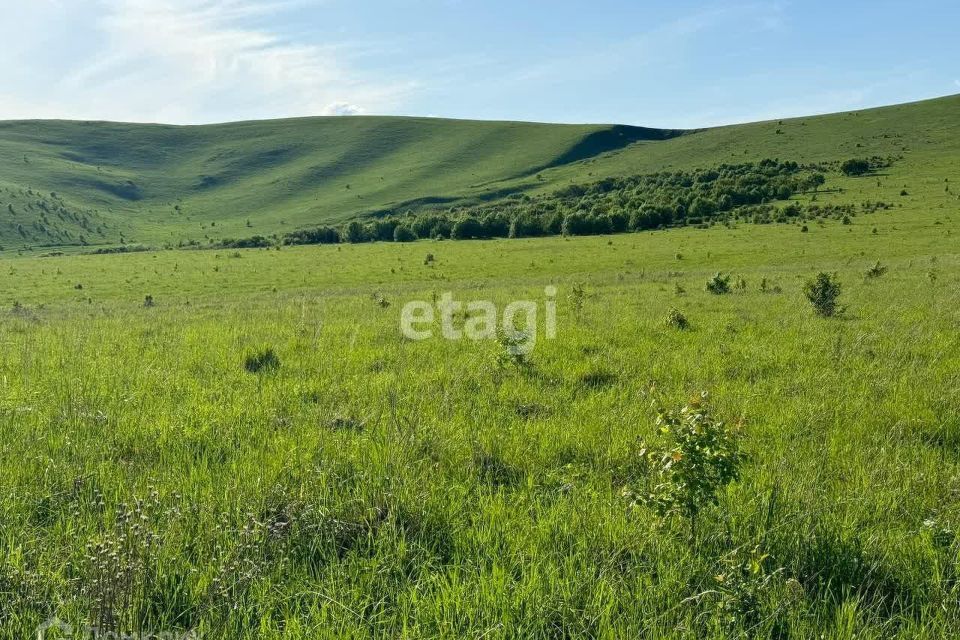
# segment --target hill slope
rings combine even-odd
[[[13,204],[19,214],[0,220],[0,243],[66,245],[86,231],[85,239],[92,244],[128,241],[160,242],[206,236],[214,238],[276,232],[302,225],[341,221],[353,216],[392,209],[414,201],[442,201],[491,196],[502,181],[521,179],[533,185],[537,171],[583,160],[646,139],[666,139],[675,132],[616,126],[581,126],[459,121],[418,118],[360,117],[352,118],[314,118],[187,127],[51,121],[0,123],[0,205]],[[44,206],[59,211],[60,205],[90,219],[84,226],[55,217],[44,225],[54,233],[44,234],[33,226]]]
[[[801,162],[830,162],[854,156],[902,156],[907,167],[956,168],[960,150],[960,96],[859,112],[685,132],[620,126],[562,125],[386,117],[312,118],[185,127],[58,121],[0,122],[0,244],[7,249],[31,246],[110,245],[126,242],[160,244],[285,233],[299,228],[403,209],[494,200],[516,192],[543,192],[604,177],[753,161],[772,156]]]

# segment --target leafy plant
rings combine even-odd
[[[877,261],[876,264],[866,271],[866,277],[869,279],[873,279],[881,277],[887,273],[888,267],[882,265],[880,261]]]
[[[723,275],[721,272],[717,272],[706,284],[706,290],[712,294],[719,295],[730,293],[731,289],[730,284],[731,277],[728,275]]]
[[[721,559],[721,571],[714,576],[716,591],[719,598],[718,607],[722,622],[726,628],[755,628],[760,622],[760,616],[764,597],[771,589],[772,584],[783,569],[768,569],[769,555],[763,552],[758,544],[747,552],[742,549],[735,549]]]
[[[529,337],[527,333],[523,331],[507,331],[501,328],[497,334],[497,341],[499,348],[497,355],[497,363],[500,367],[511,365],[519,370],[528,369],[532,366],[532,361],[527,350],[526,345],[529,341]]]
[[[583,305],[587,294],[583,284],[581,283],[575,283],[572,288],[571,293],[569,297],[573,306],[575,316],[579,319],[583,309]]]
[[[840,315],[845,311],[845,307],[839,305],[838,300],[841,293],[841,285],[837,282],[836,277],[821,271],[814,279],[807,281],[804,287],[804,294],[813,306],[817,314],[823,317],[832,317]]]
[[[679,310],[675,308],[671,308],[666,319],[666,324],[671,327],[681,330],[685,330],[689,328],[690,324],[686,316]]]
[[[696,541],[698,516],[703,508],[718,503],[720,492],[728,485],[739,478],[744,457],[740,450],[740,435],[737,429],[733,429],[711,415],[708,405],[708,394],[704,392],[692,399],[680,410],[666,410],[658,408],[657,424],[662,440],[654,445],[643,444],[640,453],[650,474],[649,490],[639,494],[628,492],[634,502],[653,508],[660,517],[678,515],[689,520],[691,540]]]

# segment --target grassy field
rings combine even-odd
[[[542,145],[504,161],[496,149],[527,125],[472,125],[477,168],[444,178],[446,194],[565,157],[535,189],[600,176],[719,164],[727,154],[821,162],[871,155],[896,156],[891,166],[862,178],[827,175],[827,190],[794,198],[823,205],[883,201],[895,206],[850,220],[798,220],[791,224],[710,226],[593,237],[351,244],[252,250],[165,250],[113,255],[7,255],[0,268],[0,638],[34,637],[45,620],[127,634],[174,633],[206,638],[947,638],[960,624],[960,281],[956,98],[878,111],[714,130],[632,145],[585,160],[569,153],[593,128],[543,129]],[[738,479],[718,491],[718,504],[703,503],[693,537],[688,522],[629,499],[650,485],[643,444],[659,439],[653,400],[678,408],[706,390],[711,415],[738,429],[744,458]],[[540,334],[527,366],[514,366],[500,342],[442,339],[410,340],[400,331],[401,309],[412,300],[431,302],[449,292],[459,301],[536,302]],[[114,196],[69,190],[72,171],[42,132],[50,155],[27,154],[64,182],[42,184],[48,202],[74,202],[145,242],[175,232],[147,197],[121,211]],[[261,200],[195,195],[178,215],[242,226],[245,209],[274,201],[270,172],[251,171],[243,180]],[[395,169],[391,199],[430,195],[434,168],[412,173],[383,153],[367,164],[369,177]],[[846,312],[838,317],[819,317],[803,294],[804,283],[821,271],[836,274]],[[157,163],[156,144],[129,145],[125,162],[169,177],[167,199],[196,168],[177,174]],[[23,123],[4,128],[6,163],[22,154],[9,141],[36,146]],[[92,131],[84,145],[119,180],[95,141],[108,125],[47,124]],[[744,285],[723,296],[707,293],[704,285],[719,270]],[[549,340],[542,329],[550,300],[556,301],[557,336]],[[449,123],[424,121],[454,154],[459,140],[442,133]],[[293,219],[292,206],[264,209],[262,220]],[[27,185],[28,174],[2,172],[9,185]],[[291,182],[288,202],[314,196]],[[667,323],[673,309],[688,318],[685,330]],[[180,129],[156,128],[156,136],[182,136]],[[173,137],[164,154],[185,151]],[[356,126],[397,124],[358,118]]]
[[[960,413],[959,260],[950,216],[910,207],[800,231],[787,225],[682,230],[593,238],[355,245],[230,252],[191,251],[8,260],[0,286],[2,369],[0,636],[25,638],[48,617],[124,630],[194,630],[203,637],[830,637],[947,637],[960,621],[958,566]],[[707,389],[718,417],[742,424],[747,461],[741,476],[703,516],[697,543],[689,542],[684,523],[629,504],[621,489],[639,481],[639,442],[656,431],[647,391],[653,383],[671,406]],[[461,300],[544,300],[545,285],[558,286],[558,338],[538,342],[529,371],[500,367],[495,341],[405,340],[397,329],[401,304],[451,290]],[[849,309],[842,319],[818,319],[801,293],[801,280],[820,270],[837,271]],[[702,286],[717,269],[744,277],[747,291],[713,297]],[[244,358],[266,347],[274,349],[281,366],[270,372],[248,373]],[[671,306],[688,315],[690,330],[670,329],[664,321]],[[868,281],[863,274],[879,259],[890,271]],[[762,558],[755,573],[736,568],[750,557]],[[579,282],[585,291],[578,312],[572,292]]]

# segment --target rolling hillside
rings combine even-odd
[[[60,121],[21,121],[0,123],[0,246],[7,249],[135,243],[159,245],[273,234],[360,217],[417,208],[494,200],[518,192],[540,193],[605,177],[753,161],[772,156],[800,162],[830,162],[854,156],[902,157],[900,171],[955,171],[960,161],[960,95],[924,102],[859,112],[685,132],[622,126],[558,125],[385,117],[313,118],[184,127]]]
[[[15,207],[0,224],[0,242],[12,245],[56,245],[77,242],[82,234],[89,244],[115,244],[123,241],[168,242],[206,237],[231,237],[288,230],[300,225],[330,222],[419,202],[439,202],[491,196],[505,180],[520,180],[532,186],[538,171],[579,161],[646,139],[665,139],[675,133],[641,128],[452,121],[410,118],[360,117],[356,118],[317,118],[190,127],[71,122],[9,122],[0,124],[0,205]],[[40,221],[53,233],[45,233],[34,226],[46,209],[58,211],[62,206],[72,215],[43,217],[51,222]],[[74,221],[72,214],[90,220],[86,225]]]

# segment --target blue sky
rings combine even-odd
[[[846,110],[960,93],[960,3],[953,1],[741,2],[734,1],[550,0],[85,0],[2,0],[4,20],[0,24],[0,118],[75,118],[187,124],[308,115],[357,114],[425,115],[462,118],[621,123],[668,127],[694,127]]]

